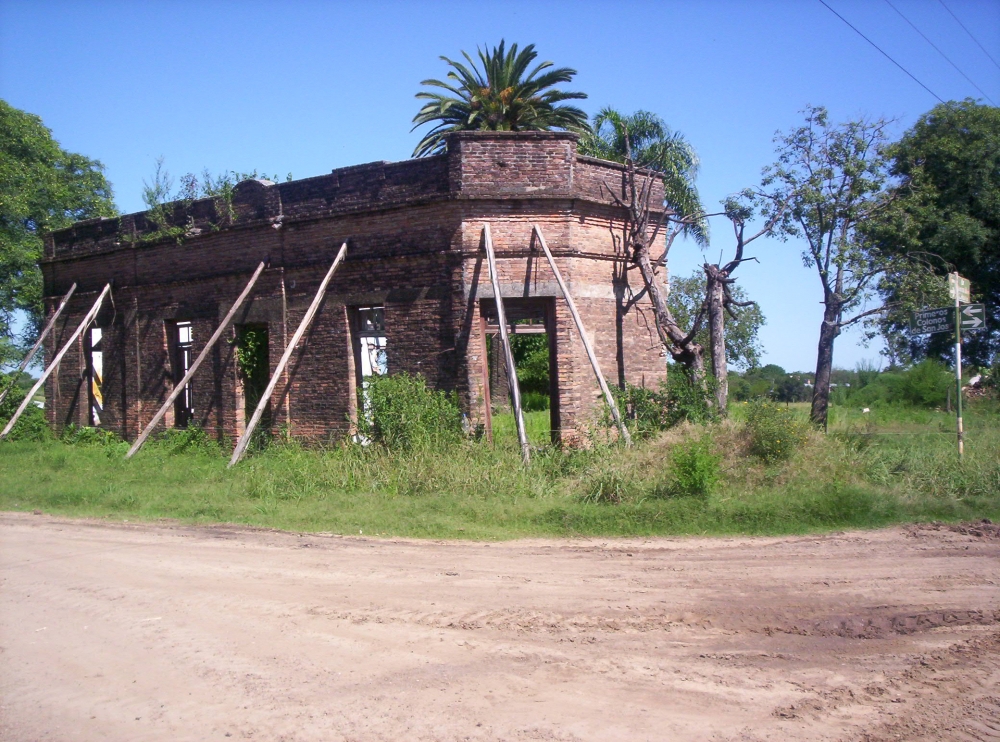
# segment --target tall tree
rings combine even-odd
[[[578,150],[581,154],[617,162],[624,163],[629,154],[637,167],[659,173],[663,180],[667,206],[678,215],[691,218],[684,228],[700,245],[708,245],[708,226],[704,216],[705,210],[701,202],[695,182],[700,166],[698,154],[681,133],[671,130],[660,117],[643,109],[626,116],[607,106],[593,118],[590,132],[584,134],[579,141]]]
[[[803,264],[816,271],[822,291],[823,315],[817,351],[816,377],[810,417],[815,424],[826,425],[835,341],[842,330],[883,312],[885,308],[877,293],[880,283],[897,268],[893,260],[865,237],[861,226],[878,216],[891,202],[886,191],[889,172],[887,131],[890,121],[861,119],[833,126],[824,107],[810,107],[805,110],[805,124],[776,138],[778,161],[764,170],[763,187],[771,187],[776,199],[763,207],[765,215],[783,207],[775,225],[778,236],[804,239]]]
[[[767,322],[757,303],[749,302],[745,291],[734,282],[726,287],[735,306],[724,335],[724,354],[720,361],[743,371],[758,366],[762,349],[759,338],[759,329]],[[671,278],[671,287],[668,302],[674,316],[682,326],[691,326],[699,313],[705,311],[706,297],[706,283],[704,270],[699,268],[688,276]],[[695,340],[707,348],[712,342],[709,328],[702,326]],[[713,374],[717,377],[714,366],[720,359],[710,355]]]
[[[705,313],[697,313],[687,331],[675,318],[667,300],[669,293],[665,269],[671,247],[679,234],[692,234],[704,244],[707,240],[704,211],[697,196],[694,181],[698,162],[693,149],[678,135],[672,134],[658,117],[643,111],[625,117],[611,109],[605,109],[594,119],[599,132],[583,135],[578,149],[582,153],[624,163],[625,171],[621,183],[604,183],[605,192],[626,214],[621,234],[615,238],[623,259],[614,276],[620,322],[624,313],[645,295],[651,300],[658,338],[673,360],[684,367],[695,384],[702,385],[704,378],[704,348],[696,341]],[[634,294],[629,287],[626,274],[632,269],[638,269],[643,281],[643,291]],[[662,182],[664,186],[664,203],[653,203],[654,185]],[[639,150],[633,149],[632,128],[634,124],[639,135]],[[663,239],[663,252],[657,256],[652,251]],[[644,167],[637,163],[640,159],[653,167]],[[671,199],[679,204],[679,208],[671,208]],[[669,182],[664,174],[668,170],[671,174]]]
[[[733,275],[745,260],[756,260],[745,255],[746,246],[760,237],[771,234],[786,208],[781,195],[758,188],[745,190],[739,196],[726,199],[724,214],[731,222],[734,231],[735,245],[733,258],[725,263],[704,263],[702,267],[705,282],[703,311],[708,317],[708,345],[715,384],[716,407],[719,414],[725,416],[728,406],[728,364],[736,358],[730,349],[735,346],[729,335],[751,325],[758,316],[763,324],[763,318],[756,303],[748,299],[737,289]],[[758,210],[766,215],[767,221],[759,230],[750,235],[745,234],[747,223]],[[740,312],[748,313],[750,322],[740,320]],[[730,329],[726,329],[728,314]],[[752,333],[756,337],[756,326]]]
[[[0,362],[8,361],[17,354],[17,340],[13,328],[15,313],[26,312],[28,326],[22,340],[33,340],[43,314],[40,262],[43,248],[42,236],[45,232],[67,226],[78,220],[116,214],[111,188],[104,175],[104,167],[100,162],[62,149],[39,117],[20,110],[0,99]]]
[[[586,94],[553,89],[558,84],[571,82],[577,71],[569,68],[550,69],[554,64],[550,61],[541,62],[528,72],[538,55],[532,43],[519,51],[517,44],[512,44],[508,51],[502,39],[499,45],[488,52],[477,48],[481,69],[467,52],[461,52],[468,65],[442,56],[442,60],[452,67],[447,74],[447,81],[432,79],[425,80],[420,84],[446,91],[423,91],[416,94],[416,98],[427,101],[414,118],[414,129],[428,123],[438,122],[421,140],[413,152],[415,157],[439,154],[445,150],[445,135],[450,132],[469,130],[517,131],[564,129],[584,132],[588,127],[586,114],[576,106],[558,105],[562,101],[587,98]]]
[[[705,313],[699,313],[688,330],[684,329],[674,316],[667,300],[669,288],[664,279],[669,252],[677,236],[702,216],[677,217],[662,203],[655,203],[653,198],[660,175],[652,171],[638,168],[632,158],[629,133],[625,125],[623,132],[626,149],[624,179],[616,186],[605,183],[605,191],[625,215],[620,236],[616,236],[617,250],[622,257],[621,268],[615,268],[616,295],[627,282],[626,277],[628,269],[637,268],[643,281],[644,289],[627,300],[620,294],[619,315],[646,294],[651,302],[658,338],[673,360],[684,367],[694,385],[704,386],[704,347],[696,340]],[[664,248],[659,256],[654,256],[653,251],[662,239]]]
[[[988,316],[986,330],[963,336],[963,356],[975,364],[987,365],[1000,350],[1000,108],[967,101],[940,104],[924,115],[889,151],[892,158],[892,173],[900,179],[893,190],[894,204],[866,226],[869,234],[886,253],[922,256],[941,272],[950,266],[971,280],[975,300],[985,303]],[[954,341],[948,334],[908,335],[903,315],[890,315],[885,325],[887,343],[896,358],[908,362],[930,356],[949,357]],[[898,286],[890,286],[887,295],[890,300],[898,300]]]

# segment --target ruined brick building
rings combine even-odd
[[[656,384],[667,368],[638,273],[626,270],[617,249],[624,211],[616,206],[608,190],[622,189],[622,167],[576,154],[576,135],[565,133],[465,133],[451,134],[445,155],[394,163],[378,162],[335,170],[327,175],[276,184],[261,180],[240,182],[230,200],[219,198],[173,203],[159,216],[148,212],[82,222],[48,236],[42,266],[48,315],[74,281],[78,288],[45,344],[50,360],[78,325],[105,284],[113,286],[93,325],[72,345],[46,383],[46,412],[53,427],[98,424],[132,440],[146,426],[225,316],[259,264],[267,265],[231,324],[164,419],[163,426],[200,425],[222,439],[236,440],[244,428],[248,408],[236,364],[235,337],[249,326],[267,340],[264,357],[272,372],[342,243],[348,242],[347,257],[334,275],[314,320],[298,345],[271,398],[270,426],[306,440],[326,441],[348,432],[364,375],[385,370],[423,375],[434,389],[455,390],[472,427],[486,423],[489,395],[485,339],[496,321],[494,298],[483,248],[483,227],[490,224],[504,306],[516,331],[545,332],[549,341],[551,419],[554,435],[574,440],[600,409],[600,391],[563,298],[533,234],[533,224],[540,228],[573,295],[609,383]]]

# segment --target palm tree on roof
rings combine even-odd
[[[618,162],[625,162],[630,150],[632,159],[636,166],[659,172],[663,179],[667,205],[681,217],[696,217],[705,213],[695,183],[700,165],[698,155],[682,134],[671,130],[658,115],[640,109],[631,115],[624,115],[612,108],[608,107],[601,110],[593,119],[591,132],[582,137],[577,148],[581,154]],[[699,244],[708,245],[708,225],[702,216],[687,231]]]
[[[477,48],[481,69],[467,52],[461,52],[468,64],[441,57],[452,68],[447,74],[447,81],[432,79],[425,80],[420,84],[447,91],[422,91],[416,94],[417,98],[427,101],[413,119],[415,129],[427,123],[437,122],[436,126],[426,133],[414,151],[415,158],[445,152],[445,135],[450,132],[468,130],[509,131],[531,131],[559,129],[581,132],[589,131],[586,113],[573,105],[558,105],[562,101],[587,98],[586,94],[553,89],[554,85],[571,82],[577,71],[567,68],[550,69],[554,64],[550,61],[541,62],[528,73],[528,68],[538,56],[533,43],[520,50],[517,44],[512,44],[508,50],[503,40],[488,53]]]

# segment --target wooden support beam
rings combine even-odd
[[[533,225],[534,232],[538,239],[565,299],[578,331],[594,372],[606,401],[610,408],[614,419],[626,446],[632,446],[631,437],[626,427],[602,372],[598,360],[585,330],[583,323],[572,298],[544,238],[543,234],[537,225]]]
[[[57,309],[47,323],[45,327],[35,343],[29,352],[25,357],[12,377],[9,384],[0,395],[0,405],[14,386],[20,376],[28,366],[35,355],[41,347],[46,337],[53,327],[76,289],[77,284],[74,282],[60,303]]]
[[[288,343],[252,416],[237,444],[228,466],[230,468],[240,461],[265,410],[273,392],[294,350],[313,319],[325,294],[328,285],[334,274],[346,255],[347,245],[346,240],[340,248],[333,263],[322,281],[312,302],[291,339]]]
[[[126,454],[126,458],[131,458],[142,446],[171,405],[182,392],[216,343],[229,325],[234,316],[249,294],[265,267],[265,262],[261,261],[242,293],[238,297],[208,342],[181,381],[177,383],[165,402],[159,409]]]
[[[483,234],[491,281],[494,293],[498,318],[499,333],[503,345],[516,426],[524,463],[530,463],[530,446],[526,433],[521,404],[521,400],[515,365],[510,344],[506,319],[497,272],[491,236],[490,227],[486,223]]]
[[[34,395],[57,366],[69,348],[78,338],[83,331],[92,323],[101,307],[103,301],[111,289],[111,284],[107,283],[80,324],[52,361],[26,396],[17,410],[0,434],[0,440],[4,439],[13,428],[20,416],[31,402]]]

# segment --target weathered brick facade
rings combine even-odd
[[[191,322],[194,356],[200,352],[261,260],[268,266],[223,339],[215,346],[192,382],[195,421],[218,436],[234,440],[242,432],[244,412],[233,344],[237,325],[267,326],[271,369],[276,365],[342,242],[349,241],[347,258],[333,278],[320,309],[272,397],[271,424],[303,439],[324,441],[344,435],[356,410],[357,357],[351,328],[354,307],[383,306],[389,370],[423,374],[432,387],[456,391],[473,426],[485,419],[481,309],[494,299],[482,242],[483,225],[490,224],[503,297],[510,314],[542,306],[554,334],[554,424],[566,441],[574,439],[599,410],[599,390],[570,315],[542,251],[532,239],[532,225],[539,225],[573,294],[610,383],[656,384],[666,372],[648,301],[625,302],[641,290],[641,278],[623,264],[615,249],[623,215],[607,191],[622,187],[622,169],[614,164],[576,155],[576,136],[562,133],[469,133],[451,135],[446,155],[397,163],[375,163],[336,170],[328,175],[279,184],[249,180],[238,185],[230,204],[218,198],[169,205],[171,234],[152,222],[149,212],[83,222],[49,236],[42,267],[49,313],[74,280],[79,287],[46,347],[50,359],[75,328],[104,284],[112,281],[112,293],[94,325],[101,329],[103,369],[101,425],[134,440],[180,379],[170,344],[176,322]],[[89,424],[88,339],[82,337],[47,383],[47,415],[54,428]],[[163,425],[176,423],[170,411]]]

